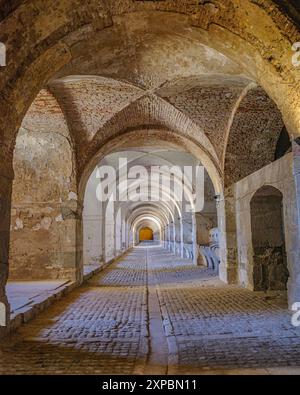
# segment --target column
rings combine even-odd
[[[12,168],[6,169],[0,164],[0,316],[0,337],[4,336],[9,331],[10,311],[10,307],[7,298],[5,289],[8,277],[8,267],[10,227],[11,209],[11,197],[13,176],[13,172]]]
[[[220,197],[217,203],[218,219],[218,225],[220,232],[220,258],[219,275],[221,280],[229,284],[233,284],[237,282],[237,248],[236,225],[236,216],[234,192],[234,185],[225,190],[224,195]]]
[[[298,138],[292,142],[293,152],[293,173],[295,185],[295,204],[294,215],[293,213],[294,219],[293,224],[293,231],[291,239],[289,242],[294,246],[292,249],[293,251],[290,255],[289,279],[288,282],[288,299],[290,309],[295,302],[300,302],[300,265],[299,267],[300,259],[300,138]],[[289,203],[293,205],[293,202]]]

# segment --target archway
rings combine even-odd
[[[77,200],[76,171],[74,164],[73,149],[68,129],[62,112],[57,102],[51,93],[46,90],[42,90],[30,108],[23,121],[17,137],[14,153],[14,168],[15,178],[13,183],[12,194],[10,248],[10,280],[76,279],[76,269],[71,262],[72,258],[70,253],[71,233],[77,231],[72,226],[73,210],[72,203]],[[44,111],[47,105],[52,107],[52,112]]]
[[[153,241],[154,237],[153,234],[153,230],[149,227],[144,227],[140,229],[139,234],[139,240],[140,242],[147,241]]]
[[[87,164],[95,152],[119,135],[119,121],[126,126],[122,132],[143,126],[148,131],[152,125],[176,130],[174,124],[182,123],[181,134],[190,134],[191,139],[205,140],[203,147],[216,165],[224,159],[222,149],[228,136],[216,132],[216,124],[221,125],[221,130],[228,131],[231,127],[234,113],[226,114],[220,123],[221,108],[237,109],[245,91],[252,83],[261,84],[283,113],[289,132],[297,134],[299,123],[297,80],[298,69],[291,67],[291,43],[296,41],[298,29],[272,0],[264,0],[258,3],[234,0],[225,5],[220,1],[187,6],[181,2],[154,2],[150,4],[121,2],[117,8],[112,4],[101,7],[101,3],[93,0],[86,5],[71,1],[54,11],[49,0],[42,7],[34,0],[38,14],[24,6],[7,7],[3,13],[3,37],[10,37],[7,43],[8,53],[14,54],[8,68],[4,69],[1,81],[3,104],[1,108],[1,141],[2,145],[0,169],[1,175],[1,232],[3,241],[1,245],[1,288],[5,287],[8,271],[8,260],[10,195],[12,178],[12,153],[17,131],[28,107],[40,89],[49,83],[49,89],[56,94],[67,117],[71,135],[74,139],[77,156],[74,161],[78,169],[77,180],[81,180]],[[115,86],[120,93],[116,112],[120,112],[120,117],[114,117],[109,93],[101,105],[93,97],[90,103],[95,105],[83,114],[79,105],[74,109],[72,105],[87,104],[86,98],[78,98],[65,85],[59,91],[56,78],[65,77],[72,74],[95,75],[112,79],[108,92]],[[218,115],[209,126],[198,109],[202,108],[211,113],[211,108],[207,108],[210,86],[212,81],[215,88],[215,97],[221,97],[225,100],[216,106]],[[80,205],[84,198],[80,195],[79,206],[74,198],[65,211],[68,218],[72,217],[73,225],[81,220]],[[223,249],[231,252],[222,260],[234,265],[236,248],[227,236],[227,244]],[[81,236],[72,231],[72,249],[78,244],[78,260],[80,260]],[[15,22],[25,10],[26,23],[16,28]],[[228,219],[223,227],[231,237],[234,228]],[[187,92],[197,90],[201,93],[191,95],[189,105],[184,108],[181,104],[187,102]],[[9,33],[13,31],[22,38],[22,52],[14,36]],[[79,80],[76,92],[86,92]],[[36,35],[30,34],[32,26],[36,26]],[[44,24],[52,25],[48,32],[44,30]],[[158,56],[153,62],[149,62],[155,52]],[[135,22],[138,14],[141,23],[137,26]],[[231,282],[229,276],[223,275],[224,280]],[[222,74],[223,83],[215,77]],[[132,114],[125,110],[131,104]],[[91,114],[95,108],[99,118]],[[135,63],[133,59],[139,59],[138,68]],[[216,171],[217,179],[223,173]],[[222,210],[231,211],[228,205]],[[232,82],[233,90],[227,88]],[[71,89],[76,85],[71,80]],[[162,67],[156,62],[160,58]],[[146,45],[139,45],[141,39]],[[100,93],[101,101],[105,95]],[[259,102],[262,95],[258,92]],[[126,39],[130,45],[126,47]]]
[[[288,274],[287,263],[282,205],[283,195],[279,190],[271,186],[264,186],[257,191],[252,198],[250,205],[251,211],[251,222],[253,253],[253,280],[254,290],[259,291],[286,290],[289,273]]]
[[[102,147],[98,165],[99,174],[106,170],[101,177],[108,172],[114,176],[112,184],[106,182],[112,201],[103,205],[103,215],[100,222],[94,221],[95,228],[87,226],[87,208],[101,212],[97,204],[87,207],[87,191],[91,188],[93,201],[96,201],[96,189],[101,180],[94,178],[98,170],[93,171],[86,185],[83,216],[84,240],[83,250],[85,256],[89,256],[89,245],[94,239],[96,247],[102,243],[103,261],[107,262],[119,255],[129,247],[138,244],[140,240],[139,232],[141,228],[149,226],[153,232],[153,239],[177,255],[192,260],[196,263],[198,254],[198,244],[197,233],[205,230],[196,227],[195,208],[196,172],[201,168],[204,176],[202,181],[197,179],[197,185],[205,185],[204,197],[203,217],[212,219],[207,226],[206,232],[217,226],[217,214],[214,195],[221,187],[211,165],[210,170],[215,177],[214,184],[207,171],[205,172],[201,163],[202,151],[198,151],[193,142],[185,141],[185,147],[179,146],[176,140],[174,142],[166,141],[165,130],[154,130],[144,135],[133,131],[126,133]],[[134,178],[129,180],[123,180],[124,172],[129,172]],[[147,146],[146,139],[153,135],[151,147]],[[169,174],[173,178],[170,186],[167,181]],[[163,140],[168,149],[159,147]],[[128,139],[128,135],[138,136],[134,139]],[[127,185],[127,190],[123,190],[122,184]],[[89,168],[86,169],[85,176],[89,175]],[[136,172],[143,174],[135,178]],[[89,164],[95,164],[95,157]],[[90,234],[87,238],[87,229],[90,229]],[[80,184],[84,188],[84,178]],[[97,181],[92,183],[91,176]],[[113,202],[115,193],[118,198]]]
[[[13,162],[15,177],[12,188],[10,243],[9,253],[10,269],[6,290],[11,307],[11,312],[15,313],[29,303],[33,303],[35,297],[44,293],[50,293],[69,282],[79,280],[80,276],[76,253],[77,230],[74,209],[77,199],[76,170],[72,140],[62,112],[53,95],[47,90],[42,90],[30,108],[23,121],[17,136]],[[45,111],[46,106],[53,108],[51,112]]]

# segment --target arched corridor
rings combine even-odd
[[[295,0],[216,0],[206,1],[172,0],[151,1],[137,0],[58,0],[55,8],[52,0],[0,1],[0,47],[0,373],[207,373],[250,372],[266,374],[298,371],[300,367],[300,125],[300,7]]]
[[[1,344],[1,373],[37,374],[144,374],[233,373],[268,374],[285,373],[289,370],[299,371],[300,353],[299,332],[289,322],[289,313],[279,300],[266,297],[263,293],[256,293],[222,283],[212,269],[195,266],[191,260],[178,258],[155,243],[137,246],[126,255],[80,288],[43,313],[34,321],[23,327],[18,334]]]

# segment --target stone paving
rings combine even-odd
[[[154,249],[150,254],[150,265],[155,272],[156,282],[159,286],[158,291],[167,336],[172,340],[173,352],[176,356],[175,362],[169,366],[169,372],[176,373],[238,373],[249,372],[266,374],[277,373],[300,372],[300,328],[293,327],[291,323],[291,315],[281,295],[279,299],[276,293],[271,294],[255,293],[233,286],[228,286],[219,281],[212,271],[191,266],[187,263],[183,263],[178,258],[168,259],[167,254]]]
[[[31,322],[21,327],[18,332],[0,343],[0,374],[101,374],[182,373],[213,374],[254,373],[263,374],[300,372],[300,328],[294,328],[291,324],[291,314],[281,300],[272,295],[252,292],[223,284],[211,270],[194,266],[190,261],[176,257],[159,247],[137,248],[93,278],[84,286],[75,290],[45,311]]]
[[[11,314],[16,313],[20,309],[32,303],[35,298],[45,294],[49,294],[62,287],[69,282],[64,280],[56,281],[9,281],[6,286],[6,292],[10,305],[10,310]]]

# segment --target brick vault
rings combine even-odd
[[[88,373],[221,373],[228,372],[291,373],[300,370],[299,328],[292,312],[300,301],[300,162],[299,29],[300,11],[295,1],[249,0],[176,1],[92,0],[88,2],[73,0],[57,0],[55,8],[50,0],[12,1],[0,0],[0,117],[0,373]],[[202,185],[201,205],[194,198]],[[180,170],[188,168],[194,170],[183,178]],[[172,177],[169,185],[166,178],[169,169]]]

